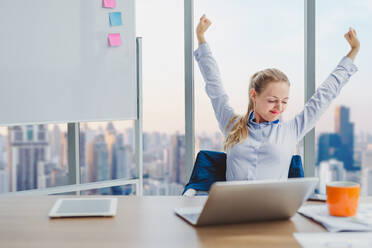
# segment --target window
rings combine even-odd
[[[80,174],[82,183],[103,181],[115,179],[132,179],[137,177],[137,169],[135,161],[134,138],[134,132],[133,125],[134,121],[116,121],[114,122],[106,122],[80,123],[79,151],[80,159]],[[88,194],[113,194],[116,192],[114,187],[87,191],[84,191]],[[127,191],[122,191],[123,193],[127,193]]]
[[[184,109],[184,49],[183,0],[151,1],[141,0],[136,2],[137,36],[143,37],[143,103],[144,119],[143,126],[144,148],[143,159],[144,183],[144,194],[178,195],[182,192],[186,178],[185,172]],[[102,181],[116,179],[130,179],[138,176],[135,161],[133,121],[115,121],[113,122],[87,123],[80,123],[80,145],[79,143],[81,183]],[[68,173],[67,158],[67,143],[66,126],[62,131],[59,125],[56,129],[53,124],[47,126],[48,136],[43,135],[43,130],[39,126],[18,127],[13,130],[14,140],[23,143],[25,138],[32,145],[35,138],[44,141],[45,146],[22,150],[18,153],[25,157],[37,156],[33,166],[27,165],[28,170],[26,174],[34,180],[30,185],[21,189],[38,188],[35,182],[36,178],[36,167],[45,169],[44,175],[51,181],[45,184],[52,186],[67,184]],[[13,178],[17,176],[8,175],[7,166],[8,162],[7,151],[7,143],[8,137],[6,128],[0,137],[0,178]],[[110,187],[101,189],[84,191],[83,194],[114,194],[115,189]],[[123,187],[123,194],[133,193],[130,187]],[[44,156],[49,158],[44,162],[35,164]]]
[[[195,2],[195,17],[194,21],[195,27],[199,23],[199,19],[204,13],[211,20],[212,24],[206,34],[206,39],[210,46],[219,66],[224,87],[230,99],[230,103],[237,114],[243,115],[247,112],[249,79],[256,71],[272,67],[278,68],[287,75],[291,83],[290,100],[286,111],[283,117],[284,121],[293,118],[295,114],[303,109],[304,96],[304,8],[303,1],[288,0],[284,1],[267,0],[260,1],[235,0],[231,1],[202,0]],[[202,149],[222,151],[224,139],[219,129],[210,101],[205,92],[205,84],[195,61],[195,105],[196,153]],[[302,154],[303,149],[300,145],[298,150],[293,152]],[[193,47],[199,47],[196,40]]]
[[[46,125],[41,125],[13,126],[0,128],[0,193],[36,189],[59,186],[68,184],[67,146],[66,133],[66,125]]]
[[[143,150],[144,195],[180,195],[186,182],[185,167],[185,142],[184,133],[185,128],[184,69],[184,0],[147,1],[141,0],[136,2],[137,36],[143,37]]]
[[[370,29],[372,24],[371,15],[372,5],[370,1],[359,0],[355,1],[343,1],[330,0],[328,1],[317,1],[316,8],[317,31],[316,36],[316,77],[317,87],[322,83],[337,64],[349,51],[349,45],[343,37],[350,27],[354,27],[361,42],[361,50],[355,61],[359,70],[344,87],[339,95],[333,102],[321,118],[316,127],[316,144],[317,164],[315,170],[320,179],[320,185],[318,189],[319,193],[325,193],[325,184],[330,181],[339,180],[347,180],[361,183],[361,195],[372,195],[372,129],[370,123],[370,109],[371,101],[370,96],[371,86],[369,73],[371,48],[367,45],[372,41]]]

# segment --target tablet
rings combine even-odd
[[[98,216],[113,216],[116,214],[117,204],[117,198],[61,198],[56,201],[51,210],[49,214],[49,218],[68,217],[75,217]]]

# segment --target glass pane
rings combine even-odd
[[[372,5],[371,1],[358,0],[354,1],[341,0],[343,1],[330,0],[326,1],[317,1],[316,12],[317,23],[316,32],[316,81],[318,86],[325,80],[341,59],[351,50],[343,35],[352,27],[356,30],[362,47],[354,63],[359,70],[342,89],[339,96],[330,105],[317,124],[316,129],[316,149],[317,159],[316,174],[320,179],[320,185],[318,189],[320,193],[325,193],[325,184],[330,181],[341,180],[355,181],[361,183],[361,195],[372,195],[372,133],[370,107],[372,103],[370,93],[372,89],[370,81],[370,56],[372,49],[369,45],[372,41],[372,36],[370,30],[372,24],[371,13]]]
[[[80,165],[81,179],[82,183],[93,182],[115,179],[128,179],[137,177],[137,172],[135,160],[134,139],[134,130],[133,125],[134,121],[116,121],[114,122],[106,122],[84,123],[80,123]],[[109,192],[98,191],[102,193],[111,193]]]
[[[199,22],[199,18],[204,14],[211,20],[212,24],[205,34],[206,39],[218,64],[223,84],[230,100],[230,104],[237,114],[243,115],[247,112],[248,100],[248,90],[250,77],[257,71],[272,67],[282,70],[287,76],[291,84],[290,97],[286,111],[283,115],[282,121],[286,121],[294,117],[296,113],[300,112],[304,105],[304,8],[303,1],[289,0],[282,1],[268,0],[261,1],[241,0],[224,1],[220,0],[201,0],[195,2],[195,17],[194,21],[195,27]],[[195,63],[195,105],[196,153],[200,150],[207,150],[222,151],[224,139],[217,123],[210,100],[205,91],[205,84],[196,62]],[[302,148],[300,144],[294,154],[302,154]],[[193,47],[197,48],[198,44],[196,39]]]
[[[47,125],[41,124],[39,125],[13,126],[0,128],[0,193],[36,189],[66,185],[68,184],[67,144],[67,124],[54,125],[52,124]]]
[[[184,0],[169,0],[157,1],[137,0],[136,5],[136,12],[137,36],[143,37],[143,114],[144,120],[143,125],[144,151],[143,156],[144,188],[144,195],[180,195],[186,182],[185,167],[185,144],[184,131],[185,127],[184,82]]]

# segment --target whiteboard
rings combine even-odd
[[[0,0],[0,125],[94,121],[137,119],[136,49],[135,26],[135,0],[116,0],[116,9],[107,9],[102,7],[102,0]],[[122,46],[117,47],[109,47],[108,42],[108,33],[121,33]],[[110,26],[109,17],[109,12],[122,12],[122,26]]]

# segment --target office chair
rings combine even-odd
[[[185,187],[182,195],[192,196],[193,195],[204,195],[208,194],[209,189],[214,182],[221,181],[226,181],[226,154],[222,152],[210,151],[205,150],[201,150],[197,155],[193,170],[189,181]],[[300,155],[294,155],[291,160],[288,178],[293,178],[304,177],[302,162]]]

